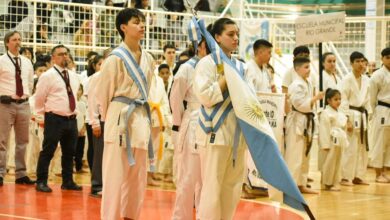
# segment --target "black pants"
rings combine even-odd
[[[75,154],[75,150],[77,142],[78,134],[77,123],[76,119],[68,119],[64,117],[50,113],[46,113],[45,116],[44,139],[43,140],[42,151],[40,152],[37,167],[37,183],[47,183],[48,175],[48,169],[51,161],[53,157],[58,144],[60,142],[62,153],[61,161],[62,165],[62,172],[63,184],[68,184],[73,182],[73,158]]]
[[[74,159],[76,171],[80,171],[82,168],[82,161],[84,153],[85,140],[85,136],[78,136],[76,150]]]
[[[93,166],[91,176],[91,191],[93,192],[97,192],[102,191],[102,162],[103,158],[104,142],[104,122],[100,122],[101,128],[101,132],[102,130],[100,137],[97,137],[93,136],[93,145],[94,149],[93,156]]]
[[[93,141],[93,137],[92,126],[88,124],[84,124],[86,125],[86,127],[88,142],[87,159],[90,170],[91,174],[92,173],[93,163],[93,156],[94,152]]]

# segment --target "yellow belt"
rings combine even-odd
[[[157,155],[157,159],[160,160],[162,159],[163,146],[164,142],[163,133],[162,134],[163,128],[163,117],[161,111],[161,107],[159,103],[154,103],[149,101],[149,104],[151,113],[154,111],[156,111],[158,116],[160,131],[159,146]]]

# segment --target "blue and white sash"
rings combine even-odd
[[[129,107],[125,117],[123,120],[125,121],[127,125],[131,115],[137,107],[144,107],[148,116],[150,122],[151,118],[150,108],[148,103],[147,90],[148,86],[147,82],[146,77],[142,70],[132,55],[127,49],[122,46],[119,46],[110,53],[120,58],[123,62],[130,77],[136,84],[142,96],[142,99],[131,99],[127,97],[121,96],[112,98],[112,101],[115,101],[127,104]],[[127,153],[128,161],[131,166],[135,164],[135,160],[132,154],[131,147],[131,141],[129,133],[129,128],[130,127],[126,126],[126,149]],[[150,135],[148,146],[148,155],[150,162],[151,166],[150,167],[151,171],[154,171],[154,167],[153,164],[154,158],[152,141]]]
[[[198,56],[195,56],[193,57],[189,60],[186,62],[188,64],[194,68],[194,70],[196,66],[199,61],[200,60]]]

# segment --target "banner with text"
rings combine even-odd
[[[283,156],[284,146],[283,128],[284,120],[284,113],[285,95],[276,93],[257,93],[258,99],[261,105],[263,111],[267,119],[273,130],[276,139]],[[261,176],[257,170],[253,161],[249,153],[247,153],[248,180],[251,187],[260,188],[268,188],[266,182],[262,180]]]
[[[338,12],[334,13],[329,13],[318,15],[303,16],[296,19],[295,25],[296,41],[296,45],[302,45],[316,43],[332,41],[342,39],[345,34],[345,12]]]

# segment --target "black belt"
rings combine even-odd
[[[364,140],[365,139],[366,143],[366,151],[369,151],[368,138],[368,129],[364,129],[363,116],[361,116],[360,136],[360,137],[362,145]],[[368,113],[366,109],[362,106],[361,107],[351,106],[350,104],[349,108],[353,110],[361,112],[361,113],[366,115],[366,125],[368,125]],[[365,138],[363,137],[365,136]]]
[[[390,104],[382,101],[378,101],[378,105],[383,106],[389,108],[390,108]]]
[[[304,131],[304,135],[306,138],[306,140],[307,148],[305,153],[306,157],[309,153],[311,149],[313,136],[314,132],[315,123],[314,120],[314,113],[310,112],[311,113],[306,113],[298,111],[294,106],[292,106],[292,110],[300,113],[306,116],[307,120],[306,128]],[[310,127],[311,125],[311,136],[308,135],[308,131]]]
[[[10,96],[0,96],[0,103],[5,104],[10,104],[12,103],[21,104],[28,101],[28,98],[22,99],[14,99]]]
[[[76,115],[64,116],[56,114],[52,112],[46,112],[45,114],[51,115],[53,116],[67,120],[72,120],[76,119]]]

